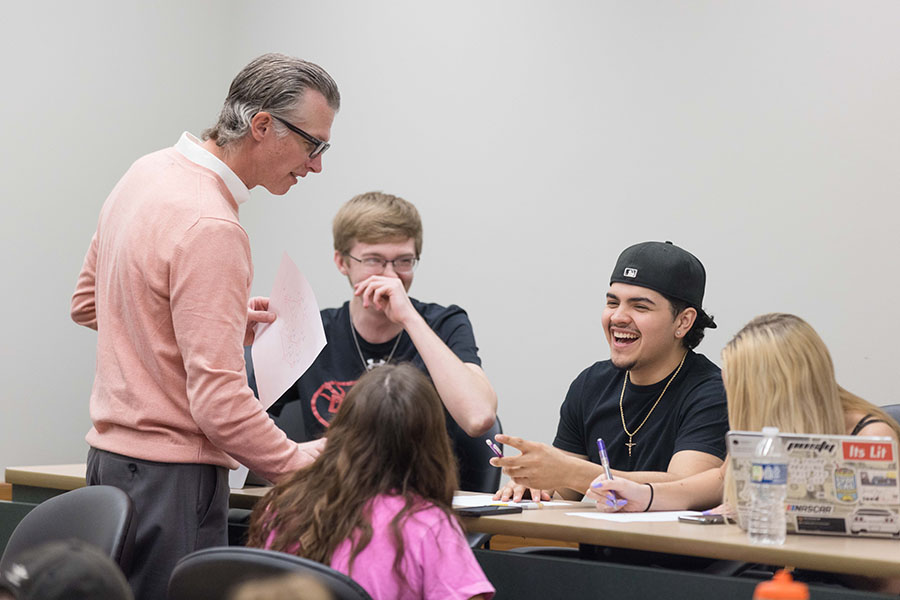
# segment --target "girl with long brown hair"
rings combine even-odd
[[[326,448],[315,462],[278,484],[259,502],[252,517],[248,545],[282,551],[319,561],[351,576],[376,599],[491,598],[494,590],[477,563],[450,508],[457,482],[456,465],[450,446],[441,402],[429,379],[410,365],[385,365],[363,375],[349,392],[329,429]]]

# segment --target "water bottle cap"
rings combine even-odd
[[[773,437],[779,435],[779,429],[776,427],[764,427],[762,430],[763,435],[769,437]]]
[[[753,600],[810,600],[809,591],[808,587],[805,583],[793,581],[792,576],[786,570],[779,570],[775,574],[772,580],[762,582],[757,585],[753,596]]]

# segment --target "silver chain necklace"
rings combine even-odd
[[[366,371],[370,371],[375,368],[389,363],[393,357],[398,346],[403,333],[403,330],[398,334],[391,351],[386,360],[376,363],[373,358],[367,361],[363,355],[352,320],[352,316],[348,307],[348,318],[353,339],[359,356]]]

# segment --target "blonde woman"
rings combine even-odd
[[[722,371],[727,395],[730,430],[760,431],[764,426],[773,426],[784,432],[900,437],[900,425],[879,408],[843,389],[836,382],[831,357],[823,341],[809,324],[793,314],[772,313],[757,317],[744,326],[726,346],[722,354]],[[729,466],[728,460],[721,466],[678,481],[652,484],[639,484],[623,478],[608,481],[602,476],[595,479],[585,498],[597,500],[598,509],[605,511],[625,511],[706,509],[722,503]],[[617,507],[612,491],[620,499]]]

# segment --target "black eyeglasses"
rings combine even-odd
[[[277,116],[273,115],[271,116],[276,119],[293,132],[299,135],[316,147],[309,153],[309,158],[313,159],[322,154],[330,147],[330,143],[321,140],[309,134],[300,128]]]
[[[349,254],[344,255],[362,264],[367,270],[375,272],[380,272],[387,268],[387,264],[391,264],[395,272],[400,273],[408,273],[414,271],[419,259],[415,257],[402,257],[390,260],[379,257],[372,256],[361,259],[355,257]]]

